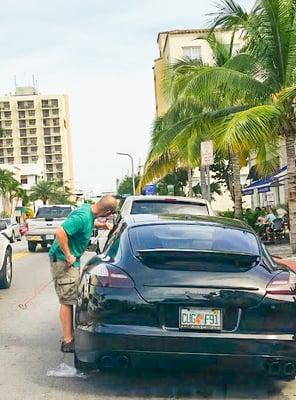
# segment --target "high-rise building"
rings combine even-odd
[[[45,167],[44,170],[45,179],[49,181],[56,180],[65,182],[69,187],[73,189],[73,169],[71,137],[68,101],[68,96],[64,95],[48,95],[38,94],[34,87],[17,87],[14,95],[4,96],[0,96],[0,164],[30,164],[42,161]]]

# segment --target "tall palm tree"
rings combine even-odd
[[[198,86],[199,90],[198,97],[203,98],[213,91],[218,91],[234,104],[240,101],[249,108],[241,112],[235,113],[222,123],[216,132],[221,148],[231,143],[238,150],[244,141],[264,137],[266,141],[270,135],[282,137],[285,141],[287,159],[288,199],[290,214],[290,239],[293,252],[296,252],[296,186],[295,143],[296,131],[295,114],[296,80],[295,66],[296,62],[296,8],[294,0],[258,0],[249,14],[233,0],[223,0],[215,17],[213,28],[218,27],[229,29],[241,30],[246,43],[245,47],[250,56],[254,58],[256,69],[252,75],[247,71],[238,73],[234,70],[222,68],[205,71],[196,76],[193,84],[185,89],[187,96],[191,94],[193,88]]]
[[[52,182],[42,180],[34,185],[31,189],[30,198],[32,201],[41,200],[45,206],[55,192],[55,188]]]
[[[180,157],[179,153],[180,149],[187,149],[191,155],[191,159],[197,161],[200,155],[199,147],[201,140],[212,138],[216,144],[216,137],[210,133],[215,131],[215,126],[219,126],[226,116],[231,115],[235,112],[247,109],[250,106],[245,106],[245,93],[241,94],[240,101],[233,102],[233,96],[222,96],[219,89],[212,86],[210,91],[203,91],[199,94],[199,85],[203,75],[215,75],[221,68],[227,74],[228,70],[232,70],[235,74],[240,75],[247,71],[254,71],[256,64],[251,56],[245,53],[233,55],[233,36],[229,47],[218,40],[212,31],[208,36],[202,38],[208,41],[213,53],[215,62],[214,66],[204,65],[201,60],[183,60],[172,65],[168,70],[167,79],[168,95],[172,102],[172,106],[162,119],[162,125],[156,124],[151,148],[146,165],[143,181],[160,171],[159,164],[160,160],[165,161],[171,160],[171,153],[173,148],[174,154],[179,162],[184,162]],[[225,147],[221,146],[219,140],[216,147],[226,158],[230,156],[232,165],[235,209],[236,216],[240,216],[242,209],[241,187],[240,180],[240,161],[245,160],[250,149],[266,148],[268,141],[250,140],[245,142],[244,148],[236,148],[230,140]],[[249,86],[262,86],[251,76],[248,83],[243,86],[246,91]],[[195,154],[193,156],[191,141],[194,145]]]

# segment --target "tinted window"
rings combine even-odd
[[[36,216],[36,218],[63,218],[67,217],[72,210],[71,207],[42,207],[38,209]]]
[[[131,214],[152,214],[161,215],[165,214],[188,215],[209,215],[207,205],[200,203],[196,203],[169,201],[162,201],[158,200],[152,201],[147,201],[136,201],[132,204]]]
[[[246,231],[230,228],[226,228],[215,226],[180,224],[166,224],[161,225],[153,225],[131,228],[129,233],[132,246],[135,253],[139,250],[158,249],[175,249],[198,250],[203,250],[227,252],[242,253],[253,255],[259,255],[260,253],[255,235]]]

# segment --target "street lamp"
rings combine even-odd
[[[125,156],[129,157],[131,161],[132,171],[132,177],[133,191],[133,195],[135,195],[135,181],[134,168],[134,164],[133,157],[128,153],[117,152],[116,154],[118,155]]]

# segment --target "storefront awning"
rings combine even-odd
[[[264,178],[259,179],[253,182],[248,186],[243,189],[242,192],[243,195],[250,195],[254,194],[254,190],[257,189],[259,194],[260,193],[264,193],[269,192],[271,187],[281,186],[283,181],[286,177],[287,171],[287,166],[283,166],[275,175]]]

